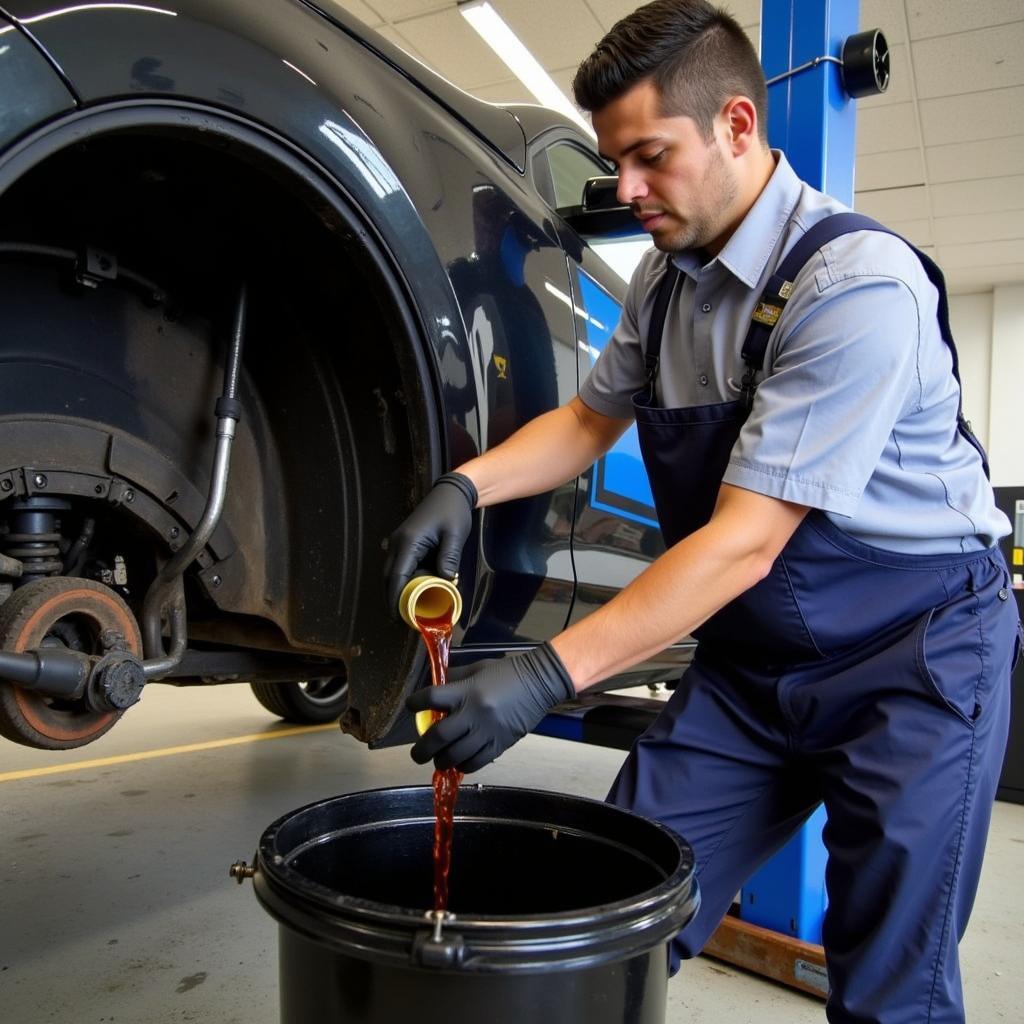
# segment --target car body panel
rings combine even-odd
[[[0,96],[4,97],[0,109],[0,148],[8,145],[24,133],[55,116],[74,109],[75,100],[44,56],[39,52],[30,39],[9,20],[0,15]]]
[[[121,118],[123,131],[148,117],[228,147],[247,134],[284,153],[338,199],[360,225],[355,233],[383,253],[418,322],[406,342],[422,348],[429,370],[418,382],[442,425],[436,451],[419,466],[419,479],[400,507],[365,511],[396,526],[438,474],[501,442],[523,422],[572,398],[589,366],[598,323],[605,339],[625,286],[539,194],[529,174],[528,149],[562,133],[581,142],[578,131],[559,115],[534,107],[495,108],[458,90],[361,25],[329,0],[261,0],[182,0],[171,5],[123,3],[61,5],[51,0],[7,0],[6,9],[25,31],[0,21],[18,45],[18,97],[33,96],[19,106],[0,100],[11,128],[0,140],[0,188],[31,164],[30,154],[60,132],[87,139],[93,125]],[[550,493],[485,510],[462,567],[466,610],[455,639],[466,654],[515,649],[552,637],[568,623],[603,603],[653,558],[648,523],[640,536],[624,505],[608,505],[602,466]],[[341,602],[326,568],[304,602],[318,601],[307,650],[348,655],[341,633],[331,643],[330,622]],[[234,590],[228,584],[210,598],[224,610],[258,614],[256,605],[230,607]],[[220,535],[244,537],[250,524],[232,524],[230,505]],[[199,574],[205,583],[219,570],[216,562]],[[363,658],[380,648],[363,642]]]
[[[569,293],[568,272],[546,208],[523,187],[515,165],[523,163],[523,131],[512,114],[467,96],[435,77],[427,88],[408,89],[405,77],[380,75],[379,63],[390,44],[374,36],[372,49],[341,31],[304,4],[277,0],[263,4],[256,20],[244,0],[175,3],[174,10],[134,6],[71,9],[22,0],[12,6],[73,81],[85,104],[146,95],[184,97],[224,108],[281,133],[341,181],[358,209],[366,211],[408,278],[419,308],[434,311],[434,322],[426,324],[444,393],[451,464],[457,464],[504,438],[523,419],[568,400],[577,388],[571,312],[555,296]],[[498,608],[473,601],[464,642],[471,643],[517,608],[523,620],[513,634],[520,641],[544,639],[564,627],[572,593],[570,530],[553,540],[543,526],[553,502],[566,507],[566,489],[492,514],[482,536],[481,568],[496,573],[487,593]],[[447,115],[455,102],[485,121],[483,129],[470,130]],[[525,371],[537,358],[548,361],[545,373]],[[523,541],[511,547],[500,539],[514,532]],[[523,553],[544,551],[543,564]],[[481,134],[500,140],[482,147]],[[532,310],[522,300],[536,295]],[[89,56],[99,48],[103,62]]]

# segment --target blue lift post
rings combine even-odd
[[[783,150],[800,179],[852,207],[856,116],[854,101],[844,92],[838,63],[825,61],[768,86],[768,134],[771,147]],[[821,835],[826,818],[824,808],[819,808],[791,841],[751,877],[741,893],[740,919],[815,944],[821,943],[821,927],[826,904],[824,877],[826,853]],[[823,56],[840,57],[845,39],[858,31],[859,0],[762,0],[761,59],[768,80]]]

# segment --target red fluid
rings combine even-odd
[[[435,821],[433,853],[434,875],[434,911],[443,911],[447,909],[454,825],[454,810],[463,773],[454,768],[435,771],[433,777]],[[437,618],[414,617],[427,649],[430,661],[433,685],[444,685],[447,681],[450,644],[453,622],[450,614]],[[434,711],[432,715],[434,723],[444,717],[443,713]]]

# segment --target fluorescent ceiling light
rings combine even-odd
[[[470,0],[470,2],[460,2],[458,6],[459,11],[481,37],[541,104],[556,110],[570,118],[580,126],[589,137],[595,138],[592,128],[515,34],[486,0]]]

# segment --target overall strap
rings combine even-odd
[[[796,243],[783,259],[771,277],[756,306],[742,349],[742,355],[747,367],[742,384],[744,398],[750,405],[756,388],[755,375],[762,370],[770,335],[791,295],[796,277],[814,253],[836,238],[851,232],[867,230],[881,232],[900,239],[914,252],[938,294],[937,317],[942,337],[951,354],[953,374],[959,389],[957,417],[957,429],[979,453],[987,478],[989,469],[986,453],[963,415],[961,385],[958,356],[950,328],[948,300],[943,274],[932,260],[896,233],[870,218],[856,213],[846,212],[832,215],[814,224]]]
[[[646,382],[649,394],[649,400],[653,402],[654,396],[654,386],[659,370],[661,344],[667,312],[680,272],[669,255],[666,260],[666,269],[657,291],[648,328],[644,356]]]

